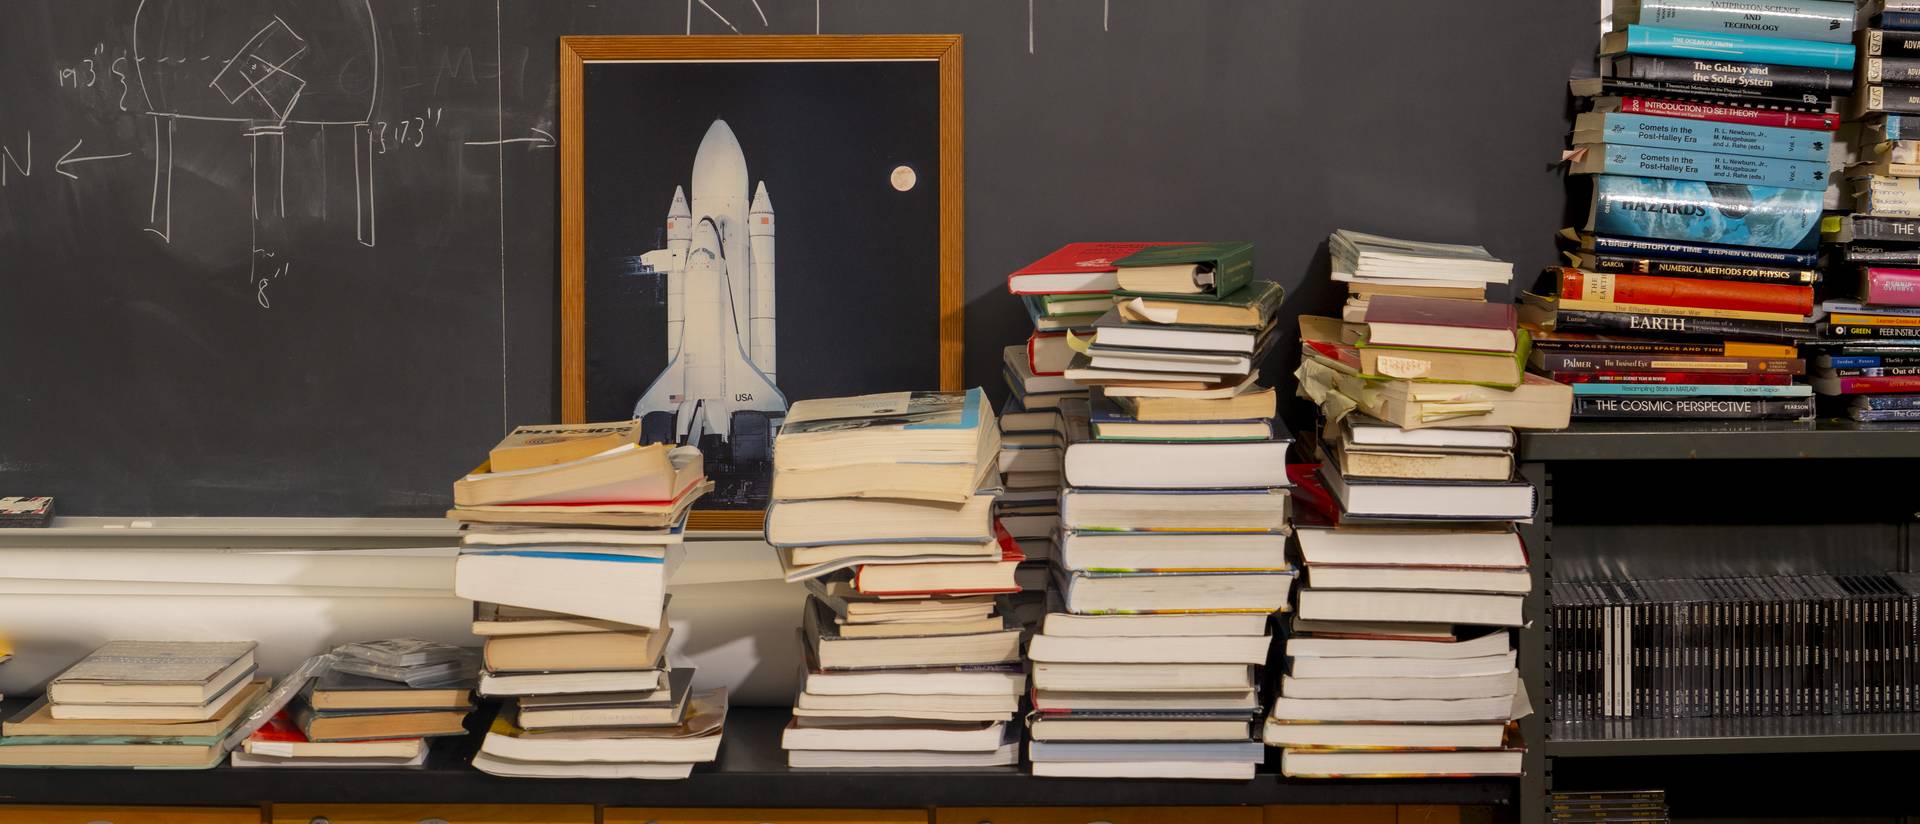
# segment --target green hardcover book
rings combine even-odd
[[[1184,295],[1203,300],[1218,300],[1232,295],[1253,280],[1254,244],[1246,241],[1232,241],[1157,246],[1144,249],[1115,262],[1117,278],[1122,291],[1160,296]]]
[[[1355,345],[1361,360],[1360,378],[1370,380],[1408,380],[1431,383],[1464,383],[1511,390],[1523,381],[1531,346],[1530,334],[1524,328],[1517,331],[1518,345],[1513,353],[1493,353],[1471,350],[1411,347],[1395,347],[1372,345],[1364,337]]]
[[[1171,295],[1167,294],[1115,292],[1123,321],[1132,322],[1161,323],[1179,325],[1232,327],[1262,329],[1277,313],[1284,296],[1284,289],[1273,281],[1257,280],[1223,297],[1203,294]],[[1136,317],[1143,309],[1144,316]]]

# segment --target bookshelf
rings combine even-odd
[[[730,711],[719,760],[684,781],[622,781],[495,778],[473,769],[466,762],[480,742],[478,734],[436,741],[427,765],[418,769],[217,769],[205,771],[145,770],[0,770],[0,802],[25,804],[150,805],[256,805],[264,803],[548,804],[558,803],[656,807],[901,808],[976,806],[1112,806],[1336,804],[1487,805],[1511,808],[1515,789],[1512,780],[1294,780],[1278,777],[1269,765],[1251,782],[1047,779],[1029,776],[1024,766],[954,771],[790,770],[778,741],[789,714],[788,708],[736,707]],[[479,731],[492,714],[483,709],[469,727]],[[10,714],[27,702],[10,698],[3,709]]]
[[[1914,525],[1920,506],[1903,479],[1920,456],[1920,426],[1823,420],[1811,422],[1578,422],[1563,431],[1522,433],[1519,471],[1540,493],[1536,521],[1521,528],[1532,558],[1533,585],[1521,634],[1520,669],[1535,710],[1522,724],[1530,749],[1517,807],[1522,824],[1546,822],[1546,794],[1557,790],[1620,789],[1619,783],[1666,787],[1676,816],[1785,815],[1791,811],[1751,807],[1752,780],[1772,770],[1799,771],[1801,782],[1825,770],[1843,784],[1862,761],[1909,770],[1920,761],[1920,713],[1738,718],[1626,719],[1558,723],[1549,716],[1551,679],[1548,588],[1557,575],[1578,581],[1603,570],[1676,577],[1914,568]],[[1821,794],[1835,804],[1822,813],[1893,816],[1906,806],[1886,793]]]

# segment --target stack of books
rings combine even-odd
[[[1862,86],[1843,130],[1850,144],[1843,173],[1852,214],[1831,216],[1825,225],[1833,293],[1820,306],[1826,313],[1822,340],[1809,348],[1814,389],[1821,395],[1845,398],[1845,414],[1859,421],[1920,419],[1920,61],[1912,57],[1920,47],[1920,2],[1889,0],[1862,9],[1873,14],[1856,39],[1858,72]]]
[[[1291,438],[1275,420],[1275,393],[1256,384],[1259,362],[1271,340],[1281,289],[1268,281],[1251,281],[1252,251],[1249,244],[1182,244],[1149,247],[1120,262],[1113,305],[1078,348],[1067,376],[1090,387],[1091,417],[1085,428],[1069,425],[1057,547],[1052,563],[1056,593],[1027,653],[1034,671],[1029,756],[1036,776],[1250,779],[1263,751],[1249,733],[1260,707],[1253,672],[1270,654],[1269,614],[1285,607],[1294,575],[1285,556],[1288,499],[1284,460]]]
[[[1686,0],[1646,0],[1616,10],[1600,51],[1600,77],[1576,79],[1571,88],[1590,105],[1577,119],[1567,160],[1571,174],[1591,176],[1591,214],[1582,230],[1566,230],[1568,266],[1548,269],[1536,294],[1526,295],[1523,318],[1536,333],[1533,370],[1575,387],[1575,417],[1626,419],[1800,419],[1812,416],[1811,388],[1794,380],[1807,371],[1796,344],[1817,338],[1814,286],[1821,279],[1816,252],[1823,207],[1841,205],[1845,191],[1832,183],[1838,118],[1833,102],[1854,90],[1853,8],[1848,3],[1819,0],[1752,8]]]
[[[801,622],[808,672],[782,740],[790,766],[812,768],[976,767],[1016,763],[1018,730],[1007,722],[1018,711],[1021,629],[1010,617],[1005,596],[1015,591],[1021,548],[992,518],[999,491],[1000,432],[982,389],[962,393],[906,392],[795,402],[776,437],[773,497],[764,532],[792,580],[805,580],[809,590]]]
[[[1056,409],[1062,399],[1087,397],[1083,386],[1063,377],[1075,354],[1069,336],[1090,337],[1093,323],[1112,308],[1112,294],[1118,287],[1116,261],[1156,244],[1136,242],[1073,242],[1008,275],[1007,290],[1021,300],[1034,327],[1026,344],[1005,348],[1003,377],[1011,390],[1010,410],[1033,411]]]
[[[1518,774],[1522,750],[1510,722],[1524,713],[1510,631],[1522,623],[1521,606],[1530,584],[1526,555],[1511,522],[1534,516],[1533,486],[1514,478],[1514,428],[1557,428],[1567,426],[1572,393],[1562,384],[1523,372],[1530,336],[1517,327],[1513,306],[1439,296],[1379,294],[1368,299],[1360,324],[1303,316],[1300,392],[1321,407],[1320,464],[1295,468],[1295,540],[1305,576],[1286,649],[1288,658],[1263,738],[1281,751],[1281,772],[1298,777]],[[1460,259],[1478,260],[1485,282],[1500,282],[1484,249],[1381,240],[1398,248],[1392,261],[1398,277],[1417,279],[1432,257],[1434,278],[1458,268]],[[1363,267],[1366,257],[1340,254],[1352,233],[1336,233],[1333,265]]]
[[[46,695],[0,726],[0,767],[98,767],[204,769],[216,767],[226,756],[226,740],[267,693],[268,680],[257,678],[253,642],[113,641],[101,647],[50,682]]]
[[[264,726],[254,731],[230,757],[234,767],[355,767],[418,766],[426,761],[428,738],[465,735],[465,722],[472,709],[475,660],[468,649],[414,639],[391,640],[343,645],[335,650],[336,663],[300,692],[290,709],[280,711]]]
[[[1511,282],[1512,264],[1495,258],[1482,247],[1403,240],[1342,229],[1334,232],[1328,239],[1333,281],[1347,284],[1348,294],[1341,318],[1351,324],[1363,324],[1373,297],[1380,295],[1485,302],[1487,285]]]
[[[1021,548],[1030,568],[1037,564],[1044,589],[1044,563],[1054,555],[1054,534],[1058,516],[1058,496],[1063,483],[1063,464],[1069,424],[1069,410],[1074,410],[1077,425],[1084,426],[1084,401],[1069,402],[1066,409],[1055,407],[1028,411],[1020,407],[1017,398],[1010,398],[998,418],[1001,442],[998,464],[1003,493],[996,501],[996,519]],[[1023,572],[1023,579],[1032,574]]]
[[[486,639],[479,690],[482,695],[509,698],[474,763],[492,774],[534,777],[679,778],[717,754],[719,726],[691,722],[688,707],[698,704],[724,716],[724,691],[692,697],[690,677],[674,678],[668,660],[667,581],[681,554],[686,516],[694,500],[712,487],[697,448],[637,444],[637,422],[521,427],[491,452],[488,463],[455,484],[453,518],[466,522],[455,578],[455,594],[476,602],[472,631]]]

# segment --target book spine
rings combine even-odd
[[[1903,10],[1901,11],[1887,11],[1873,17],[1870,22],[1875,28],[1890,31],[1911,32],[1920,31],[1920,11]]]
[[[1920,242],[1920,219],[1893,218],[1864,215],[1853,215],[1843,218],[1848,228],[1849,242],[1865,241],[1870,242],[1890,242],[1907,243]]]
[[[1640,384],[1729,386],[1736,385],[1767,386],[1786,385],[1792,383],[1791,375],[1729,372],[1637,371],[1583,371],[1579,372],[1551,372],[1548,376],[1558,382],[1568,384]]]
[[[1816,269],[1796,269],[1637,257],[1598,255],[1593,258],[1593,270],[1601,273],[1624,274],[1643,274],[1749,283],[1797,285],[1819,283],[1822,273]]]
[[[1848,378],[1861,377],[1909,377],[1920,376],[1920,366],[1874,366],[1870,367],[1855,367],[1833,368],[1834,377]]]
[[[1909,307],[1920,307],[1920,270],[1870,267],[1862,271],[1862,301],[1869,304]]]
[[[1791,342],[1816,339],[1818,335],[1814,324],[1696,317],[1635,313],[1561,309],[1556,314],[1555,331],[1598,334],[1619,333],[1646,335],[1719,338],[1723,339]]]
[[[1920,396],[1912,395],[1890,395],[1886,396],[1854,398],[1852,402],[1856,407],[1878,410],[1913,410],[1920,411]]]
[[[1867,144],[1920,140],[1920,118],[1895,114],[1882,114],[1864,123],[1863,135]],[[1920,46],[1920,34],[1914,34],[1915,43]],[[1920,57],[1920,48],[1913,53]]]
[[[1591,228],[1597,234],[1648,238],[1689,243],[1759,247],[1769,249],[1808,250],[1817,245],[1824,193],[1805,189],[1764,187],[1733,183],[1709,184],[1705,182],[1610,175],[1595,176]]]
[[[1850,243],[1844,247],[1843,262],[1862,264],[1889,264],[1911,266],[1920,266],[1920,248],[1907,248],[1893,249],[1877,248],[1856,243]]]
[[[1787,267],[1814,267],[1818,265],[1818,254],[1811,252],[1765,249],[1750,247],[1727,247],[1678,241],[1669,241],[1632,237],[1596,235],[1593,239],[1592,248],[1597,254],[1675,258],[1700,261]]]
[[[1634,114],[1602,113],[1593,119],[1602,135],[1602,142],[1667,148],[1696,149],[1734,155],[1770,157],[1827,163],[1831,142],[1828,135],[1807,130],[1733,124]]]
[[[1920,409],[1887,409],[1883,410],[1867,409],[1851,409],[1848,414],[1852,419],[1860,421],[1918,420],[1920,420]]]
[[[1628,26],[1626,52],[1631,54],[1741,61],[1745,62],[1848,70],[1853,69],[1856,51],[1851,43],[1837,43],[1767,37],[1744,34],[1698,32],[1650,26]]]
[[[1920,114],[1920,87],[1894,86],[1878,84],[1867,84],[1856,91],[1856,106],[1864,113],[1887,113]]]
[[[1911,393],[1920,392],[1920,376],[1891,376],[1887,377],[1859,377],[1835,379],[1840,394],[1862,394]]]
[[[1888,355],[1829,355],[1820,357],[1820,365],[1827,368],[1838,369],[1866,369],[1920,367],[1920,356]]]
[[[1824,193],[1828,185],[1828,163],[1648,147],[1603,143],[1577,145],[1574,150],[1586,154],[1577,158],[1573,170],[1577,173],[1630,176],[1814,190]]]
[[[1861,56],[1866,57],[1893,57],[1920,56],[1920,32],[1894,30],[1862,29],[1857,37]]]
[[[1862,71],[1866,83],[1914,84],[1920,82],[1920,58],[1900,58],[1872,57],[1865,60]]]
[[[1868,175],[1850,180],[1855,200],[1854,212],[1879,217],[1920,218],[1920,179],[1895,177],[1884,175]]]
[[[1841,339],[1920,340],[1920,327],[1899,325],[1837,323],[1828,325],[1828,337]]]
[[[1803,316],[1813,311],[1813,289],[1809,286],[1753,284],[1648,275],[1590,273],[1568,267],[1561,270],[1560,296],[1583,300],[1656,306],[1776,313]]]
[[[1839,43],[1849,42],[1854,20],[1854,10],[1850,3],[1833,0],[1768,0],[1764,2],[1728,2],[1724,0],[1639,0],[1637,22],[1648,25],[1708,32],[1723,32]]]
[[[1617,109],[1622,113],[1652,115],[1715,122],[1807,130],[1834,131],[1840,126],[1840,118],[1838,114],[1805,113],[1757,109],[1747,107],[1665,99],[1656,97],[1626,96],[1621,99]]]
[[[1792,99],[1804,95],[1827,96],[1847,94],[1854,86],[1854,74],[1843,70],[1752,63],[1710,58],[1661,57],[1638,55],[1614,60],[1611,69],[1615,78],[1684,85],[1709,89],[1722,93],[1753,94]]]
[[[1705,356],[1665,356],[1657,355],[1542,353],[1537,360],[1539,367],[1551,373],[1611,372],[1660,372],[1667,371],[1768,374],[1773,375],[1794,375],[1804,372],[1805,361],[1800,359],[1775,359]]]

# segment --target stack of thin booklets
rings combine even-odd
[[[1647,0],[1615,9],[1598,53],[1599,76],[1574,79],[1570,87],[1588,109],[1577,116],[1566,161],[1591,194],[1589,220],[1563,232],[1568,266],[1548,269],[1537,291],[1524,297],[1523,319],[1536,334],[1532,370],[1575,387],[1575,418],[1793,420],[1813,416],[1812,389],[1795,378],[1808,373],[1798,345],[1818,337],[1814,288],[1822,280],[1817,253],[1824,209],[1844,209],[1855,193],[1838,181],[1852,138],[1838,134],[1837,99],[1850,98],[1858,111],[1889,111],[1873,67],[1856,85],[1853,5],[1825,0],[1737,8],[1724,4]]]
[[[907,392],[802,401],[792,405],[775,441],[774,501],[767,514],[765,533],[791,579],[808,583],[801,635],[809,668],[782,741],[790,766],[827,768],[974,767],[1016,763],[1018,730],[1007,723],[1019,708],[1021,628],[1010,617],[1005,595],[1019,591],[1014,576],[1023,556],[1017,543],[992,520],[999,484],[1000,432],[982,389],[962,393]]]
[[[250,735],[230,757],[234,767],[365,767],[418,766],[426,761],[429,738],[465,735],[465,721],[473,708],[472,695],[477,659],[471,649],[416,639],[402,638],[342,645],[333,650],[336,662],[302,690],[292,704]]]
[[[0,726],[0,767],[100,767],[202,769],[216,767],[226,756],[225,741],[269,688],[267,680],[255,678],[254,642],[115,641],[104,645],[52,680],[46,695]]]
[[[1360,323],[1341,328],[1334,320],[1302,317],[1301,393],[1321,407],[1320,464],[1296,467],[1295,541],[1305,573],[1276,699],[1263,738],[1281,749],[1282,773],[1300,777],[1518,774],[1522,753],[1510,722],[1525,712],[1509,630],[1522,624],[1521,606],[1531,584],[1526,555],[1512,522],[1534,517],[1534,487],[1514,477],[1514,428],[1566,427],[1571,394],[1565,385],[1523,373],[1529,337],[1516,327],[1512,306],[1440,296],[1382,294],[1372,297]],[[1381,241],[1403,250],[1393,258],[1395,275],[1414,280],[1425,270],[1420,243]],[[1449,272],[1456,260],[1490,258],[1478,248],[1442,245],[1431,255],[1434,272]]]
[[[1032,582],[1045,589],[1045,562],[1054,555],[1054,534],[1058,516],[1058,496],[1063,483],[1064,454],[1071,427],[1086,427],[1084,399],[1071,399],[1058,406],[1029,411],[1020,408],[1016,398],[1010,398],[997,419],[1000,427],[999,478],[1004,491],[996,501],[995,518],[1021,548],[1027,560],[1021,571],[1023,590]],[[1026,579],[1037,571],[1039,580],[1031,582]]]
[[[691,679],[674,677],[668,662],[667,581],[681,553],[686,515],[693,501],[710,488],[698,449],[636,444],[637,422],[521,427],[492,451],[488,464],[455,484],[455,518],[467,521],[456,569],[455,593],[476,602],[473,632],[486,638],[479,692],[510,699],[475,759],[475,766],[489,773],[530,777],[679,778],[717,754],[725,694],[690,695]]]
[[[1269,658],[1269,614],[1285,607],[1294,576],[1285,556],[1287,513],[1285,453],[1292,439],[1274,418],[1274,393],[1256,384],[1259,363],[1271,341],[1280,288],[1252,278],[1252,248],[1246,243],[1151,246],[1119,262],[1114,307],[1097,322],[1067,375],[1090,386],[1090,425],[1070,430],[1051,606],[1029,648],[1033,683],[1029,757],[1036,776],[1249,779],[1264,753],[1249,732],[1260,711],[1253,670]]]

